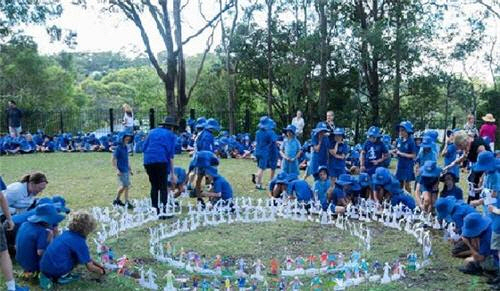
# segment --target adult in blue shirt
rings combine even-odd
[[[388,151],[384,143],[380,140],[381,136],[380,128],[372,125],[367,132],[367,140],[363,146],[360,156],[360,168],[361,172],[364,172],[371,176],[375,173],[375,170],[380,164],[381,166],[388,157]]]
[[[166,117],[163,123],[158,124],[161,126],[150,131],[143,145],[143,160],[144,166],[148,175],[151,186],[150,194],[153,208],[156,208],[158,214],[160,214],[158,196],[160,196],[160,202],[166,207],[168,200],[168,193],[167,178],[169,174],[172,176],[171,180],[174,185],[177,179],[176,179],[174,171],[174,160],[176,137],[172,130],[177,127],[177,123],[173,117]],[[161,216],[160,219],[166,219],[166,216]]]

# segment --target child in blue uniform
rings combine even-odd
[[[313,197],[313,193],[307,181],[299,179],[297,179],[289,183],[289,195],[291,199],[295,198],[300,203],[304,203],[308,204],[311,200]]]
[[[358,182],[361,187],[360,192],[360,197],[366,199],[373,199],[373,192],[371,182],[371,176],[366,173],[361,173],[358,177]]]
[[[19,229],[16,238],[16,261],[20,264],[24,271],[26,277],[31,276],[38,273],[40,260],[45,250],[53,238],[54,234],[52,232],[51,228],[56,225],[64,219],[64,215],[58,214],[54,205],[50,204],[41,204],[35,208],[35,214],[29,217],[27,222],[24,222]]]
[[[133,137],[131,132],[125,131],[119,135],[120,141],[120,145],[116,146],[113,153],[112,164],[116,171],[118,178],[119,186],[115,200],[113,201],[113,205],[126,206],[131,210],[134,206],[130,203],[129,198],[130,176],[134,174],[132,173],[129,161],[128,145],[131,141]],[[125,203],[121,201],[121,197],[122,193],[125,199]]]
[[[252,182],[256,185],[256,189],[262,190],[262,180],[263,172],[267,169],[271,169],[271,181],[274,177],[274,172],[276,168],[277,164],[277,153],[275,152],[276,144],[276,135],[273,130],[275,124],[273,120],[266,116],[262,116],[260,120],[256,134],[256,146],[254,154],[256,158],[258,168],[257,173],[252,175]]]
[[[330,187],[328,194],[328,200],[329,204],[336,206],[334,213],[345,212],[345,207],[348,203],[347,198],[347,192],[349,192],[353,183],[351,176],[347,174],[343,174],[336,180],[334,188]]]
[[[170,174],[168,184],[169,188],[174,192],[174,198],[178,198],[185,190],[185,188],[187,181],[187,176],[186,172],[183,168],[176,166],[174,168],[174,173],[177,179],[175,184],[176,185],[172,184],[172,178]]]
[[[269,197],[274,198],[282,198],[282,193],[287,193],[288,183],[288,176],[286,173],[282,172],[272,179],[269,184]]]
[[[204,125],[204,128],[199,135],[196,140],[196,150],[199,151],[209,151],[214,152],[214,137],[213,133],[220,130],[220,126],[217,120],[213,119],[214,118],[209,118]]]
[[[282,144],[280,153],[283,160],[282,163],[282,171],[288,174],[293,173],[299,174],[298,162],[298,158],[301,153],[301,145],[295,135],[296,129],[294,125],[290,125],[283,130],[286,135],[286,137]]]
[[[91,232],[94,231],[97,225],[95,218],[88,213],[83,211],[75,213],[71,219],[67,230],[53,240],[44,253],[40,262],[40,287],[45,290],[52,288],[54,282],[61,284],[67,284],[79,279],[79,276],[70,272],[79,264],[86,265],[88,271],[104,275],[105,271],[104,267],[91,259],[89,250],[86,239]]]
[[[318,168],[318,172],[315,174],[314,191],[315,197],[321,204],[323,210],[326,211],[328,207],[328,192],[330,189],[330,181],[328,173],[328,169],[326,166],[322,166]]]
[[[213,204],[218,203],[216,202],[221,201],[224,205],[228,205],[231,201],[233,197],[233,191],[231,186],[229,182],[225,178],[220,175],[215,167],[208,167],[205,172],[206,176],[212,181],[213,187],[210,191],[204,191],[201,196],[207,197],[211,200]]]
[[[446,139],[446,143],[441,154],[444,158],[444,165],[445,167],[449,165],[458,158],[458,150],[455,144],[454,143],[454,131],[449,131]],[[451,168],[447,170],[450,171],[454,173],[458,179],[460,174],[458,165],[455,165]]]
[[[311,161],[308,167],[307,172],[308,175],[312,175],[317,172],[320,166],[328,166],[328,150],[330,146],[328,137],[325,135],[328,131],[327,125],[323,123],[319,123],[317,127],[312,131],[312,136],[311,140],[312,150]]]
[[[437,166],[437,162],[428,160],[423,166],[420,170],[420,174],[421,178],[419,185],[422,192],[423,200],[423,210],[428,213],[431,212],[437,198],[438,191],[439,179],[442,169]],[[415,196],[419,197],[417,192]]]
[[[334,183],[339,176],[346,173],[345,165],[345,161],[346,157],[349,152],[349,149],[347,145],[344,141],[345,131],[343,128],[335,128],[333,132],[334,138],[334,144],[330,144],[329,153],[329,171],[331,182]]]
[[[458,181],[458,177],[456,176],[454,171],[449,171],[445,173],[440,177],[440,181],[444,183],[444,186],[442,191],[441,192],[440,197],[444,198],[450,196],[454,197],[455,199],[459,201],[463,201],[463,192],[461,188],[456,184]]]
[[[379,127],[371,126],[367,132],[368,139],[363,146],[360,156],[360,167],[361,172],[365,172],[370,176],[374,174],[376,168],[384,163],[384,162],[388,157],[388,151],[384,143],[380,139],[381,136]]]
[[[416,156],[416,148],[415,143],[411,135],[413,132],[413,125],[408,121],[402,121],[398,127],[399,131],[399,138],[397,141],[397,147],[393,152],[398,159],[396,177],[399,180],[402,187],[405,188],[408,193],[411,193],[411,187],[410,183],[415,180],[414,169],[414,160]]]

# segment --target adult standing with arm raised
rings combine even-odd
[[[160,123],[158,128],[151,130],[146,138],[143,147],[143,151],[144,155],[143,160],[144,166],[151,185],[151,189],[150,193],[152,205],[156,209],[158,214],[161,214],[158,197],[165,210],[168,200],[167,176],[170,175],[172,184],[176,184],[176,177],[174,171],[174,160],[176,137],[173,131],[178,125],[173,117],[166,117],[164,122]],[[160,219],[166,219],[166,216],[160,216]]]
[[[304,126],[305,126],[305,122],[302,116],[302,112],[300,110],[298,111],[297,111],[296,115],[292,120],[292,126],[293,124],[296,128],[296,136],[300,139],[302,138]]]
[[[12,137],[18,137],[20,134],[22,130],[21,124],[22,114],[21,110],[18,108],[16,102],[13,100],[9,100],[8,103],[7,116],[8,120],[9,132]]]

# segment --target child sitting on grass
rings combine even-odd
[[[117,193],[116,199],[113,201],[113,205],[126,206],[131,210],[134,206],[130,203],[128,194],[130,185],[130,175],[134,175],[131,170],[128,156],[129,156],[127,144],[131,141],[133,137],[131,133],[125,132],[119,136],[121,143],[114,149],[112,161],[113,167],[116,169],[119,183],[119,187]],[[125,199],[125,204],[120,200],[122,193]]]
[[[213,205],[220,201],[225,205],[228,205],[231,201],[233,197],[233,191],[231,186],[229,182],[225,178],[218,174],[217,169],[211,166],[206,168],[205,173],[208,179],[212,181],[213,186],[211,190],[202,192],[202,196],[207,197],[211,200]]]
[[[44,253],[40,262],[40,287],[43,289],[51,289],[54,282],[61,284],[68,284],[79,279],[79,275],[71,273],[74,268],[79,264],[85,265],[88,271],[102,275],[106,274],[103,266],[91,259],[88,246],[86,240],[89,234],[95,230],[97,223],[94,217],[86,212],[82,211],[74,213],[68,226],[68,230],[64,232],[54,240],[48,247]]]
[[[51,228],[55,226],[65,218],[65,216],[58,213],[55,206],[49,202],[36,207],[35,214],[29,217],[27,222],[24,222],[21,226],[16,237],[16,261],[20,264],[24,271],[24,277],[27,278],[32,277],[37,275],[39,271],[39,263],[44,251],[52,240],[54,236]]]

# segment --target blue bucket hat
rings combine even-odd
[[[274,125],[272,119],[267,116],[262,116],[260,119],[258,126],[258,128],[268,130],[275,128],[273,127]]]
[[[390,178],[390,182],[382,185],[383,188],[387,191],[394,195],[403,192],[399,180],[398,181],[395,177],[391,176]]]
[[[287,173],[287,178],[288,182],[291,182],[295,180],[298,180],[298,176],[299,177],[297,173],[289,173],[288,175]]]
[[[360,184],[357,180],[353,179],[353,181],[351,185],[351,190],[354,191],[360,191],[362,188]]]
[[[37,206],[35,209],[35,214],[29,217],[28,221],[35,223],[41,222],[45,222],[51,226],[56,225],[60,222],[65,218],[65,216],[58,213],[55,206],[53,204],[45,203],[47,204],[42,204]]]
[[[360,153],[358,151],[354,150],[352,152],[351,150],[350,157],[355,160],[356,160],[360,158]]]
[[[214,118],[210,118],[206,121],[205,128],[205,129],[209,130],[213,130],[218,131],[220,130],[220,126],[219,122],[215,119]]]
[[[48,197],[43,197],[39,199],[36,202],[36,204],[37,206],[43,204],[52,204],[53,202],[54,201],[50,198]]]
[[[380,128],[375,126],[371,126],[368,130],[367,132],[367,136],[370,137],[378,138],[381,137],[381,133]]]
[[[490,172],[495,170],[496,168],[496,163],[494,155],[494,153],[489,151],[484,151],[478,154],[477,161],[472,167],[473,171],[478,172],[484,172],[482,171]]]
[[[383,143],[386,144],[390,144],[392,140],[391,136],[389,135],[383,135],[382,138]]]
[[[314,135],[318,133],[323,131],[325,132],[329,131],[329,130],[325,123],[323,122],[321,122],[317,124],[316,128],[313,129],[313,133]]]
[[[360,175],[358,177],[358,183],[362,186],[360,187],[365,187],[370,186],[371,182],[370,175],[366,173],[360,173]]]
[[[345,129],[343,128],[335,128],[333,132],[333,135],[339,135],[344,137],[345,135]]]
[[[57,196],[53,196],[52,199],[53,202],[56,207],[56,208],[60,208],[60,211],[65,212],[66,214],[70,213],[70,209],[66,207],[66,201],[62,196],[56,195]]]
[[[337,179],[335,183],[341,186],[350,185],[352,185],[354,181],[353,180],[352,176],[348,174],[341,174],[338,179]]]
[[[435,206],[437,214],[437,220],[442,220],[444,219],[448,222],[452,221],[451,220],[451,214],[455,206],[457,201],[455,197],[453,196],[450,196],[446,197],[441,197],[436,200]]]
[[[438,138],[439,135],[437,131],[435,130],[428,130],[424,132],[424,137],[427,136],[429,136],[433,142],[436,142]]]
[[[471,213],[467,215],[464,219],[464,224],[462,228],[462,234],[464,237],[471,238],[479,236],[482,232],[488,228],[491,223],[491,219],[476,212],[477,213]]]
[[[294,136],[296,133],[296,127],[293,125],[288,125],[287,127],[283,129],[283,133],[291,132]]]
[[[409,195],[403,194],[405,193],[399,193],[401,194],[392,195],[391,198],[391,204],[392,206],[396,206],[400,204],[402,204],[412,210],[416,207],[416,203],[414,199],[414,198]]]
[[[434,143],[432,137],[428,136],[424,136],[422,140],[422,144],[421,142],[420,147],[425,148],[432,148],[434,147]]]
[[[385,185],[391,182],[391,175],[390,171],[386,168],[382,167],[377,167],[379,168],[376,168],[375,172],[372,176],[372,183],[375,185]]]
[[[413,133],[414,132],[412,123],[409,121],[402,121],[397,127],[397,129],[402,128],[409,134]]]
[[[321,171],[325,171],[327,175],[328,178],[329,176],[329,171],[327,167],[325,166],[319,166],[317,170],[313,175],[313,176],[315,179],[319,179],[319,174]]]
[[[284,172],[279,173],[276,177],[276,179],[275,183],[278,184],[288,184],[289,180],[288,182],[288,174]]]
[[[422,177],[439,177],[442,171],[442,169],[438,166],[436,161],[426,161],[423,166],[420,170],[420,173]]]
[[[213,177],[217,177],[218,175],[218,173],[217,168],[213,167],[214,166],[210,166],[205,169],[205,174],[209,175]]]
[[[207,121],[205,117],[201,117],[197,118],[197,119],[195,123],[195,128],[198,129],[203,129],[205,127],[206,121]]]

